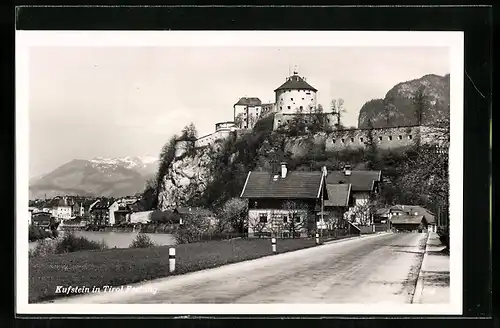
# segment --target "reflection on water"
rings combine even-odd
[[[104,232],[82,231],[76,231],[73,233],[77,236],[83,236],[90,240],[95,241],[104,241],[110,248],[114,247],[121,248],[128,248],[129,246],[138,234],[137,232]],[[159,245],[171,245],[175,244],[175,240],[172,235],[168,234],[150,233],[145,233],[150,237],[152,241]],[[29,248],[32,249],[36,246],[37,242],[29,242]],[[63,231],[59,231],[60,236],[66,232]]]

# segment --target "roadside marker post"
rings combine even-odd
[[[169,269],[170,273],[174,272],[175,270],[175,248],[169,248]]]
[[[316,245],[319,245],[319,235],[317,232],[315,236],[316,240]]]
[[[272,246],[272,250],[273,254],[276,254],[276,238],[272,238],[271,240]]]

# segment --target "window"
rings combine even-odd
[[[304,109],[303,108],[303,106],[300,106],[300,110]]]
[[[408,139],[411,140],[412,139],[412,135],[408,135]]]
[[[327,122],[330,123],[330,119],[327,119]]]
[[[379,141],[382,141],[382,137],[380,136],[378,137]]]
[[[283,223],[287,223],[288,221],[288,217],[289,216],[285,215],[283,217]]]
[[[306,95],[310,95],[311,93],[310,92],[306,92]]]
[[[291,98],[291,101],[293,101],[293,98]]]
[[[305,124],[308,124],[308,122],[309,121],[305,120]]]
[[[332,143],[336,143],[336,140],[334,139],[332,139]]]
[[[286,107],[289,109],[291,109],[291,107],[289,106]]]
[[[305,98],[302,98],[302,100],[305,100]]]
[[[362,143],[364,139],[362,138],[360,138],[360,142]]]
[[[282,106],[280,106],[280,112],[282,110]]]
[[[402,136],[400,134],[398,137],[399,140],[402,140]]]
[[[392,141],[392,136],[388,136],[388,140],[391,141]]]
[[[345,143],[345,139],[341,139],[341,143]]]
[[[267,223],[268,220],[267,215],[266,213],[263,213],[259,215],[259,222],[262,223]]]
[[[354,138],[351,138],[351,142],[354,142]]]

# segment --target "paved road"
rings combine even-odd
[[[84,304],[107,303],[134,303],[138,304],[151,303],[313,303],[377,303],[400,304],[411,303],[422,258],[427,235],[423,233],[391,233],[338,242],[313,248],[260,259],[184,275],[165,278],[137,285],[143,288],[143,292],[121,292],[96,294],[60,299],[55,303],[77,303]],[[149,291],[154,289],[158,290],[154,294]]]

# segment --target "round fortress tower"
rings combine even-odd
[[[297,71],[294,71],[292,76],[288,77],[285,82],[281,86],[274,90],[276,98],[276,112],[284,114],[294,114],[298,111],[303,111],[306,113],[311,109],[316,108],[317,102],[317,89],[316,89],[306,82],[304,78],[299,76]]]

